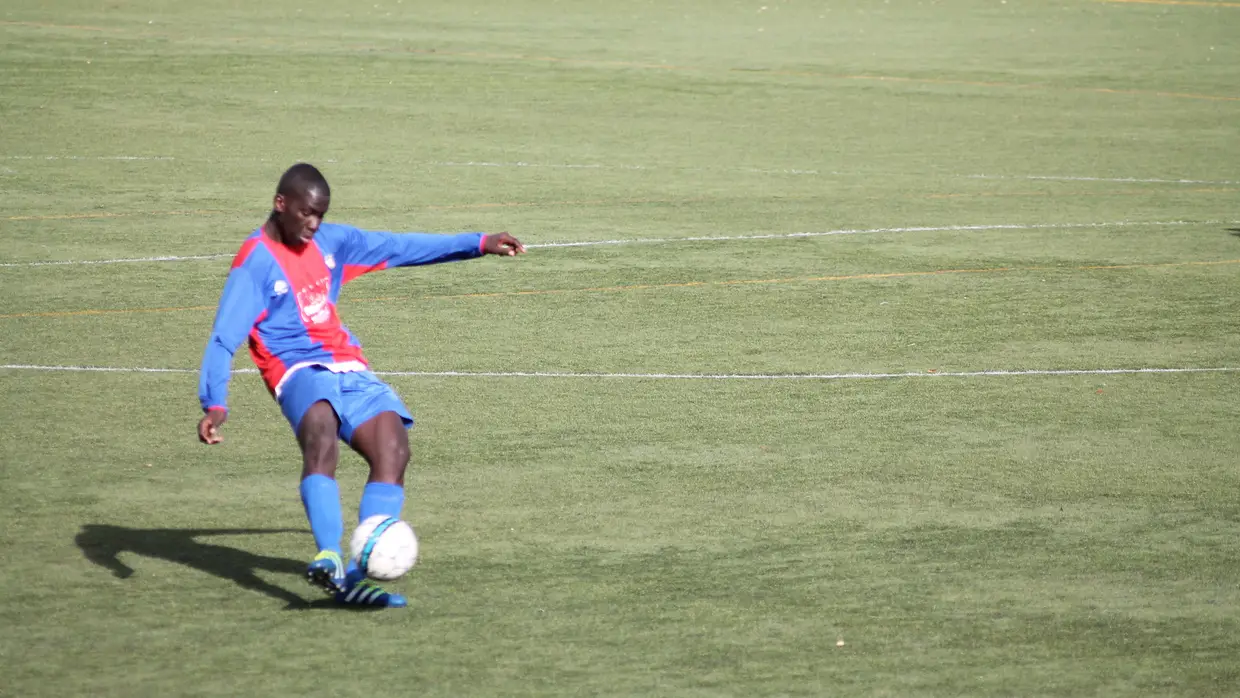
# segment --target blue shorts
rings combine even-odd
[[[335,373],[321,366],[307,366],[296,371],[282,387],[278,401],[282,411],[296,435],[303,415],[317,401],[327,401],[332,405],[340,421],[338,436],[348,444],[351,440],[355,429],[382,412],[391,411],[399,415],[408,430],[413,424],[413,417],[393,389],[369,371]]]

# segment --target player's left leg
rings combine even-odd
[[[413,424],[412,416],[392,389],[369,372],[350,373],[344,383],[343,400],[344,408],[341,415],[341,436],[369,465],[370,475],[364,488],[359,508],[359,522],[377,514],[400,519],[404,500],[404,473],[410,457],[408,430]],[[346,589],[335,596],[340,603],[397,607],[407,605],[405,597],[386,591],[365,577],[362,571],[351,567],[346,580]]]
[[[350,446],[366,460],[370,469],[370,474],[364,490],[359,510],[359,522],[375,515],[383,515],[400,518],[404,497],[403,489],[405,472],[410,458],[410,448],[407,428],[401,416],[393,411],[385,411],[370,419],[354,430]]]
[[[410,457],[408,430],[413,424],[413,419],[408,410],[393,390],[370,372],[353,374],[353,380],[344,393],[346,409],[342,417],[341,436],[369,464],[370,474],[359,506],[359,522],[376,514],[400,518],[404,500],[404,476]]]

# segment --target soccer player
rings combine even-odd
[[[406,606],[406,598],[380,588],[352,563],[344,564],[341,542],[344,531],[339,492],[335,476],[341,440],[365,458],[371,470],[360,501],[359,521],[377,514],[400,518],[404,498],[403,483],[410,452],[407,432],[414,420],[396,393],[370,371],[359,342],[341,322],[335,306],[342,286],[360,275],[382,269],[469,259],[486,254],[512,256],[526,252],[523,244],[508,234],[467,233],[454,235],[372,232],[323,221],[330,204],[330,189],[319,169],[299,162],[281,176],[268,220],[243,242],[227,278],[201,365],[199,395],[204,414],[197,427],[201,442],[218,445],[228,412],[226,400],[234,352],[246,341],[262,377],[294,431],[303,456],[300,496],[319,552],[307,568],[308,579],[342,604],[389,607]]]

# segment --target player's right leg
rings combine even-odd
[[[303,455],[303,468],[300,490],[307,515],[319,552],[307,568],[308,581],[331,595],[342,591],[346,585],[346,566],[341,545],[344,529],[338,485],[334,477],[339,454],[338,435],[339,422],[331,403],[319,400],[306,411],[299,426],[298,439]]]
[[[299,370],[282,390],[279,401],[283,412],[293,427],[303,456],[302,480],[299,487],[307,518],[319,552],[307,568],[307,580],[330,594],[337,594],[347,588],[347,570],[341,543],[344,531],[339,491],[335,476],[339,453],[339,434],[340,422],[335,405],[339,403],[339,388],[336,374],[312,366]]]

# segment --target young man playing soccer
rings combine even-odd
[[[214,445],[223,440],[218,431],[227,418],[226,400],[233,355],[247,339],[252,358],[295,433],[304,459],[300,492],[319,552],[307,569],[308,578],[343,604],[394,607],[406,606],[405,597],[382,590],[351,563],[344,563],[341,544],[344,529],[339,492],[334,478],[341,440],[366,459],[371,471],[360,502],[359,521],[378,514],[400,518],[404,498],[403,483],[410,452],[407,432],[414,420],[396,393],[370,371],[358,341],[338,319],[336,304],[342,285],[365,273],[388,268],[468,259],[487,254],[512,256],[525,252],[524,246],[508,233],[449,235],[371,232],[322,221],[329,208],[330,190],[324,176],[314,166],[300,162],[282,175],[268,220],[246,239],[231,265],[201,366],[199,395],[204,414],[197,427],[201,442]]]

